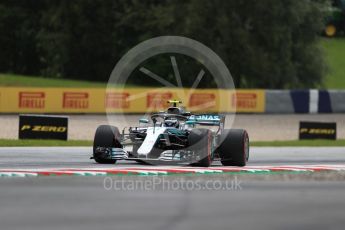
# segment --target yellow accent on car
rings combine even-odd
[[[176,100],[169,100],[166,102],[172,105],[172,106],[177,107],[178,104],[182,104],[182,101]]]

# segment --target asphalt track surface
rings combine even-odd
[[[110,177],[79,177],[75,176],[20,178],[0,178],[0,229],[77,229],[153,229],[290,229],[345,229],[345,180],[325,181],[305,180],[276,180],[264,179],[260,174],[248,180],[239,176],[219,177],[197,176],[181,177],[177,176],[169,177],[118,176]],[[86,168],[110,167],[96,164],[87,158],[91,155],[91,148],[21,148],[0,148],[0,169],[43,168]],[[292,164],[296,165],[321,164],[345,164],[345,148],[252,148],[250,165],[277,165]],[[222,187],[214,186],[209,189],[199,189],[198,184],[203,188],[210,181],[217,181]],[[143,181],[152,182],[155,178],[160,180],[154,185],[150,183],[144,188],[142,183],[138,183],[133,190],[133,182]],[[137,164],[122,162],[117,166],[137,167]],[[174,183],[174,188],[166,189]]]
[[[109,167],[109,165],[96,164],[94,161],[89,159],[92,154],[92,147],[2,147],[0,150],[0,169],[4,169],[9,168],[13,169],[18,168],[67,168],[83,168],[87,167],[92,168]],[[274,165],[295,164],[299,165],[308,164],[345,164],[345,148],[341,147],[278,147],[252,147],[250,151],[250,160],[249,165]],[[138,167],[137,163],[122,161],[117,165],[121,166],[132,167]],[[215,162],[214,165],[220,165],[220,163]]]

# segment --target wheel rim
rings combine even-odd
[[[247,133],[245,133],[244,140],[244,151],[245,161],[248,161],[249,157],[249,138]]]
[[[335,36],[336,32],[336,27],[333,25],[328,25],[325,30],[325,34],[329,37],[331,37]]]
[[[211,150],[211,133],[212,132],[208,131],[208,147],[207,145],[208,149],[208,153],[207,158],[208,156],[208,160],[211,164],[212,158],[211,153],[212,155]]]

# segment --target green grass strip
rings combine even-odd
[[[81,140],[71,140],[67,141],[57,140],[25,140],[5,139],[0,139],[0,146],[3,147],[8,147],[27,146],[40,146],[44,147],[57,146],[92,146],[93,141]]]
[[[326,59],[329,69],[328,73],[324,81],[324,85],[326,89],[344,89],[345,87],[345,76],[344,78],[345,72],[345,39],[340,37],[338,38],[326,39],[322,39],[321,45],[323,46],[325,54]]]
[[[70,87],[68,88],[75,87],[77,88],[82,87],[87,87],[104,88],[106,87],[106,83],[93,82],[87,81],[76,80],[72,80],[57,78],[47,78],[35,76],[27,76],[8,74],[0,74],[0,86],[23,87]]]
[[[345,145],[345,140],[294,140],[290,141],[269,141],[251,142],[250,144],[251,146],[262,147],[333,147],[344,147]]]
[[[77,80],[58,78],[48,78],[40,76],[29,76],[10,74],[0,74],[0,87],[46,87],[50,88],[54,87],[59,88],[61,87],[66,88],[106,88],[108,83],[106,82],[95,82],[91,81]],[[135,85],[129,84],[124,85],[126,88],[131,87],[141,87]],[[116,88],[122,86],[117,84],[112,84],[109,86]]]

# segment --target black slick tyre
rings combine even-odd
[[[97,128],[94,139],[93,152],[93,157],[96,162],[102,164],[112,164],[116,163],[116,160],[110,159],[106,159],[103,153],[98,153],[96,150],[97,147],[102,147],[109,148],[113,147],[114,148],[122,148],[122,146],[120,143],[120,133],[117,127],[106,125],[102,125]]]
[[[217,151],[221,159],[222,165],[227,166],[245,166],[249,158],[249,138],[248,134],[245,130],[239,129],[231,129],[229,130],[227,129],[223,131],[220,140],[221,142],[217,149]]]
[[[188,139],[189,149],[198,155],[200,159],[198,162],[192,163],[192,166],[205,167],[209,167],[212,163],[213,158],[212,160],[211,146],[212,142],[211,131],[207,129],[193,129],[190,133],[188,137]]]

